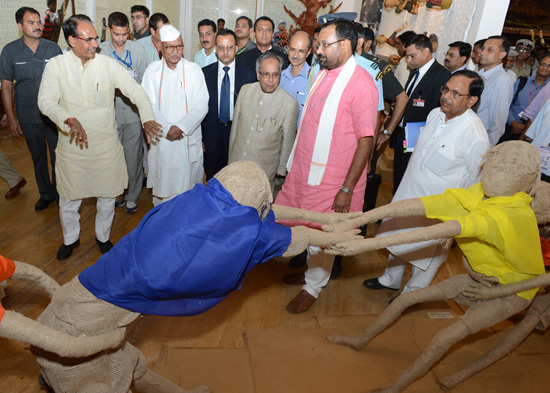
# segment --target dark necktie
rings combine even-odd
[[[407,91],[407,95],[410,97],[414,86],[418,78],[419,72],[418,70],[413,71],[415,72],[413,77],[408,87]]]
[[[222,82],[220,96],[220,106],[219,119],[221,123],[225,124],[230,121],[230,81],[229,77],[228,72],[230,68],[226,66],[222,68],[225,72]]]

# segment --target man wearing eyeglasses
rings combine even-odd
[[[300,112],[298,119],[299,124],[303,107],[306,99],[308,84],[308,75],[311,68],[309,64],[305,61],[312,51],[313,38],[303,31],[294,31],[289,38],[288,51],[288,58],[291,65],[282,71],[280,83],[281,87],[298,101]]]
[[[57,188],[60,197],[59,204],[64,243],[58,250],[57,259],[67,259],[80,243],[80,216],[78,212],[83,198],[97,197],[97,210],[95,226],[96,240],[102,253],[108,252],[113,245],[109,239],[115,208],[115,197],[122,194],[128,183],[128,175],[124,158],[123,148],[118,138],[114,108],[115,89],[119,89],[137,108],[146,133],[153,133],[161,127],[155,121],[148,97],[127,70],[116,61],[104,55],[96,54],[99,38],[91,21],[86,15],[78,14],[70,17],[63,24],[64,36],[71,50],[50,60],[44,71],[38,95],[38,105],[42,113],[47,116],[57,125],[60,132],[56,153]]]
[[[466,188],[480,181],[479,167],[482,156],[489,148],[488,136],[481,120],[471,108],[478,102],[484,87],[483,81],[475,72],[468,70],[456,71],[441,88],[440,107],[434,109],[429,113],[426,123],[419,136],[402,180],[393,198],[391,203],[406,199],[441,194],[448,188]],[[412,277],[405,285],[403,292],[411,291],[429,286],[439,267],[447,258],[449,249],[446,245],[446,238],[419,243],[388,247],[390,254],[386,268],[382,276],[364,280],[364,286],[373,290],[388,289],[396,291],[400,289],[403,276],[408,264],[412,264]],[[435,221],[421,217],[387,218],[380,226],[377,237],[393,235],[432,225]]]
[[[532,67],[528,65],[525,61],[529,56],[531,52],[535,47],[534,43],[530,40],[526,39],[521,39],[516,42],[516,47],[515,49],[518,54],[516,58],[515,62],[511,69],[518,77],[524,76],[528,77],[531,76],[532,71]]]
[[[228,164],[229,140],[233,118],[235,102],[243,85],[256,82],[256,73],[236,62],[235,58],[240,49],[238,45],[238,37],[234,32],[228,29],[218,31],[215,39],[217,62],[202,68],[209,94],[208,113],[202,123],[202,138],[204,154],[204,169],[207,180],[211,179],[214,175]]]
[[[36,212],[46,209],[51,203],[59,198],[56,188],[55,163],[58,134],[56,127],[49,119],[41,114],[37,104],[39,87],[44,69],[48,61],[61,53],[59,46],[53,42],[42,38],[42,25],[38,11],[28,7],[22,7],[16,13],[16,21],[19,29],[23,34],[21,38],[6,45],[2,51],[0,58],[0,76],[2,88],[2,98],[8,121],[11,137],[18,138],[24,136],[31,154],[37,184],[40,197],[35,206]],[[12,188],[20,189],[24,185],[21,179],[17,185],[10,184]],[[16,115],[14,112],[13,97],[14,88],[16,92]],[[48,167],[48,149],[50,154],[51,170],[51,179]]]
[[[229,163],[240,161],[253,161],[260,165],[266,173],[273,191],[276,176],[283,181],[286,175],[286,165],[295,138],[299,106],[296,100],[279,86],[283,62],[279,56],[269,51],[260,56],[256,62],[256,75],[259,82],[243,86],[235,105],[229,143]]]
[[[131,7],[131,17],[132,23],[134,30],[133,38],[136,40],[152,35],[149,28],[149,20],[150,12],[148,8],[142,5],[135,5]]]
[[[171,25],[166,25],[159,30],[163,59],[149,65],[142,80],[142,85],[150,99],[156,120],[163,126],[161,132],[146,132],[147,138],[151,145],[148,158],[148,170],[147,187],[152,188],[153,202],[155,206],[173,198],[190,189],[196,184],[202,182],[203,174],[203,156],[201,123],[208,111],[208,92],[202,71],[198,65],[183,58],[184,45],[181,33]]]
[[[117,89],[115,93],[115,107],[118,135],[124,149],[124,155],[128,172],[128,184],[127,193],[114,204],[118,207],[126,206],[126,213],[133,213],[137,211],[137,201],[141,191],[143,180],[143,134],[138,109]],[[114,12],[108,16],[108,29],[111,39],[100,44],[101,54],[114,59],[121,65],[139,85],[149,62],[144,48],[136,42],[128,40],[129,30],[129,21],[126,15],[120,12]]]
[[[277,204],[320,212],[345,212],[362,211],[367,175],[367,162],[372,153],[379,100],[378,92],[373,79],[366,70],[359,66],[354,55],[358,40],[354,22],[343,19],[329,20],[321,28],[316,52],[321,68],[310,91],[304,108],[296,142],[287,164],[288,173],[285,183],[276,200]],[[284,279],[287,284],[303,285],[302,289],[286,308],[290,313],[303,313],[311,307],[329,280],[334,261],[334,256],[326,254],[318,247],[308,247],[307,264],[308,268],[304,274],[287,275]]]

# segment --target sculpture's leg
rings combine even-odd
[[[207,386],[203,385],[198,386],[188,391],[178,386],[172,382],[149,369],[141,376],[133,381],[133,386],[142,393],[211,393],[211,390]]]
[[[363,348],[376,336],[394,321],[401,316],[402,312],[409,307],[415,304],[427,301],[443,300],[448,298],[437,285],[404,293],[397,297],[361,335],[357,337],[351,337],[339,335],[329,335],[327,338],[329,341],[348,346],[354,349],[359,350]]]
[[[459,321],[437,333],[431,341],[428,347],[414,364],[404,371],[396,381],[384,392],[393,393],[403,391],[409,384],[429,370],[432,365],[454,344],[471,334],[500,322],[525,308],[531,302],[516,295],[512,295],[504,298],[500,298],[479,302],[469,308]]]
[[[450,376],[440,379],[439,384],[446,389],[451,389],[468,378],[481,371],[499,360],[516,348],[533,330],[540,321],[540,314],[548,310],[550,306],[550,294],[537,296],[521,322],[506,333],[505,335],[496,345],[474,362]]]

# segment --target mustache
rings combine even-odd
[[[441,100],[441,104],[452,105],[451,101],[447,99],[442,98]]]
[[[211,42],[207,40],[203,40],[205,41],[202,41],[202,43],[206,43],[207,44]]]

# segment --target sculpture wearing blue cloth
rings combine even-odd
[[[199,314],[215,306],[233,290],[239,289],[246,273],[255,266],[276,256],[292,256],[301,253],[308,246],[328,247],[339,242],[356,239],[356,230],[341,234],[327,233],[301,226],[289,228],[275,222],[275,218],[283,220],[292,219],[322,223],[333,223],[356,216],[361,213],[341,213],[325,214],[278,206],[270,206],[273,200],[267,176],[257,164],[249,162],[236,162],[221,170],[206,186],[198,185],[191,190],[154,208],[145,216],[136,229],[120,240],[116,246],[70,282],[56,291],[50,304],[39,317],[39,322],[72,335],[89,337],[124,328],[142,313],[175,316]],[[154,392],[172,393],[185,391],[149,370],[144,355],[136,348],[124,341],[119,347],[88,358],[59,362],[59,357],[50,353],[38,352],[36,356],[44,378],[54,391],[87,393],[106,392],[128,392],[131,385],[143,393]],[[203,385],[191,390],[196,393],[211,391]],[[105,387],[98,390],[97,380]]]

